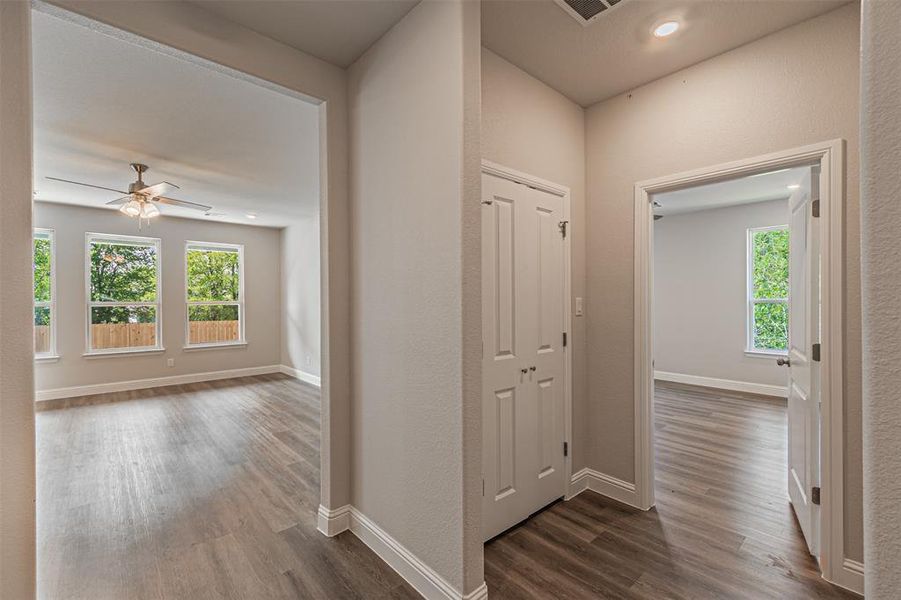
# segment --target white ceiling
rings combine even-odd
[[[362,55],[366,50],[415,6],[420,0],[202,0],[193,3],[208,11],[345,69]]]
[[[482,0],[482,44],[584,107],[588,106],[845,4],[846,0],[623,0],[615,7],[606,11],[588,26],[581,25],[552,0]],[[650,34],[653,27],[665,20],[678,20],[682,26],[676,34],[661,40]]]
[[[290,219],[317,214],[319,189],[318,108],[310,103],[111,37],[40,12],[33,13],[35,187],[36,199],[100,207],[119,196],[115,193],[49,181],[47,175],[124,190],[134,178],[129,162],[145,162],[150,168],[144,179],[148,184],[166,180],[181,187],[168,196],[213,206],[213,218],[191,210],[162,206],[163,214],[280,227]],[[255,221],[245,217],[247,212],[258,213]]]
[[[789,169],[755,175],[654,195],[653,199],[662,206],[654,209],[654,214],[671,215],[771,200],[787,199],[793,191],[787,186],[800,184],[811,167],[797,167]]]

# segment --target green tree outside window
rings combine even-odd
[[[788,301],[789,279],[789,232],[787,227],[750,230],[751,274],[751,287],[750,294],[751,342],[752,350],[775,351],[788,351]]]

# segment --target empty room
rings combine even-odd
[[[326,599],[413,598],[452,600],[583,598],[737,600],[792,598],[896,600],[901,585],[899,353],[901,80],[901,2],[883,0],[2,0],[0,21],[0,598],[14,600]]]

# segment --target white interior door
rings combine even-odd
[[[820,401],[819,388],[820,290],[819,237],[814,204],[819,198],[819,168],[815,166],[789,200],[790,215],[789,226],[790,280],[789,287],[789,342],[788,361],[781,361],[789,366],[788,395],[788,489],[791,502],[811,554],[818,555],[819,539],[819,507]]]
[[[560,224],[564,217],[564,201],[560,197],[485,173],[482,180],[483,358],[483,537],[487,540],[523,520],[547,504],[564,495],[564,439],[565,435],[564,372],[564,241]]]

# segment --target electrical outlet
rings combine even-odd
[[[174,358],[168,358],[167,361],[167,367],[174,367],[175,365],[175,363]]]
[[[309,367],[310,366],[312,366],[312,359],[310,355],[306,355],[305,360],[305,365]]]

